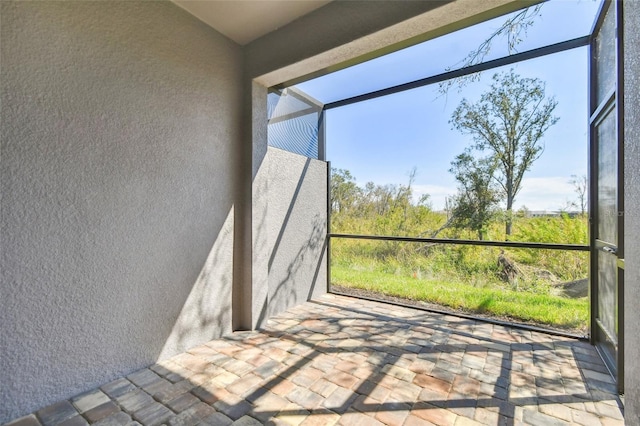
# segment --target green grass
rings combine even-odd
[[[588,318],[588,300],[584,299],[571,299],[545,294],[538,294],[488,286],[484,287],[452,281],[424,279],[372,270],[356,270],[342,265],[331,265],[331,284],[371,291],[391,296],[432,303],[466,312],[486,314],[502,318],[506,317],[521,322],[531,322],[563,329],[586,330]]]
[[[344,239],[333,239],[331,243],[332,284],[370,291],[391,296],[436,304],[448,308],[519,322],[525,322],[547,327],[587,333],[588,327],[588,300],[560,297],[558,291],[561,284],[589,277],[589,252],[542,249],[523,249],[462,245],[432,244],[409,242]],[[445,214],[431,211],[427,208],[414,206],[405,211],[399,210],[392,214],[354,214],[338,213],[332,216],[332,231],[337,232],[376,235],[393,235],[424,236],[439,228],[447,219]],[[587,244],[588,219],[583,216],[574,217],[564,216],[531,218],[518,216],[514,217],[514,233],[508,240],[553,243]],[[472,239],[477,237],[471,230],[448,228],[437,234],[439,238]],[[496,221],[487,230],[487,239],[499,241],[504,239],[504,222]],[[498,261],[502,256],[517,268],[517,276],[504,276],[504,268]]]

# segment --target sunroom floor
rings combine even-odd
[[[594,348],[584,341],[348,297],[329,294],[291,309],[271,319],[263,330],[233,333],[111,382],[69,400],[59,402],[13,422],[13,426],[87,425],[208,425],[297,424],[308,425],[419,425],[516,424],[545,425],[566,424],[603,425],[624,424],[621,404],[613,381]]]

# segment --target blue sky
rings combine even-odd
[[[531,210],[558,210],[577,197],[569,182],[571,175],[587,174],[587,139],[588,49],[584,47],[484,72],[478,81],[467,85],[461,90],[452,87],[444,97],[439,92],[436,84],[343,107],[328,110],[326,119],[327,129],[327,157],[334,167],[350,170],[361,186],[370,181],[379,184],[407,184],[410,170],[415,167],[417,171],[414,187],[416,197],[428,193],[434,209],[443,209],[445,196],[456,193],[456,184],[449,170],[451,161],[471,142],[471,137],[453,130],[449,120],[453,111],[464,97],[473,102],[487,89],[495,72],[507,71],[511,68],[521,76],[539,78],[545,82],[547,96],[554,96],[558,103],[555,113],[561,120],[544,134],[545,152],[525,176],[522,189],[516,197],[515,208],[525,206]],[[455,33],[298,85],[300,89],[325,103],[436,74],[456,64],[482,40],[504,21],[503,17],[474,27]],[[591,0],[555,0],[544,5],[518,49],[520,51],[588,34],[598,7],[598,2]],[[492,49],[489,59],[506,55],[506,41],[497,40]]]

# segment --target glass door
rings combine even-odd
[[[591,270],[591,306],[592,312],[591,337],[609,368],[616,377],[619,390],[623,392],[622,349],[622,304],[623,274],[618,261],[622,256],[622,154],[620,113],[621,99],[619,52],[619,9],[617,2],[605,1],[595,27],[591,47],[591,67],[590,74],[591,86],[590,109],[591,167],[591,245],[592,249]]]

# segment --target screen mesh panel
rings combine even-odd
[[[315,159],[319,159],[319,122],[322,110],[322,104],[295,88],[287,88],[279,92],[273,92],[268,95],[267,104],[269,117],[268,132],[268,145]]]

